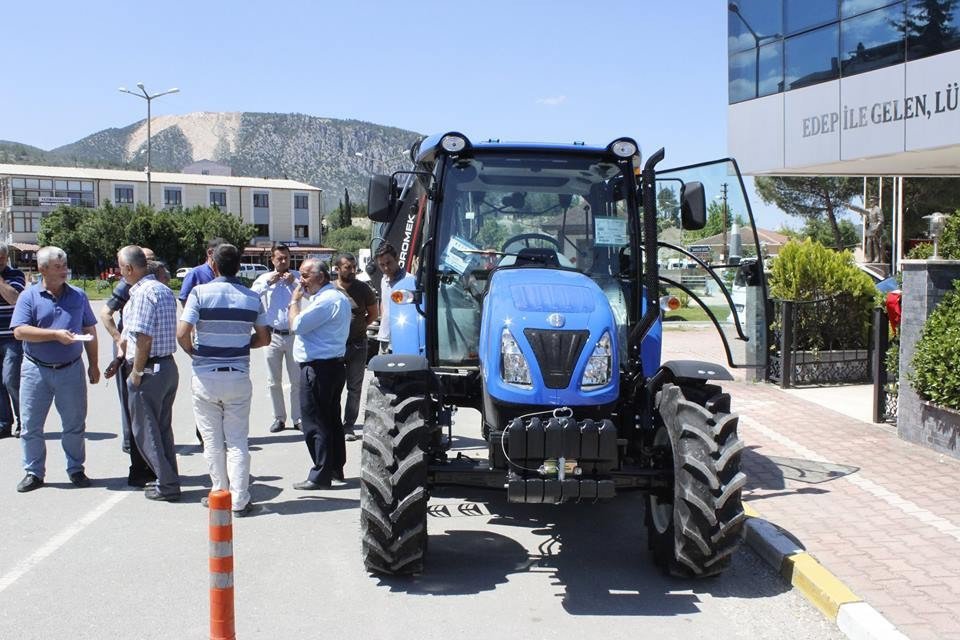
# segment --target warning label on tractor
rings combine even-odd
[[[627,220],[615,217],[594,217],[595,230],[595,245],[602,246],[623,246],[628,244],[627,225]]]

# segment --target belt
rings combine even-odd
[[[149,357],[146,361],[145,365],[147,366],[156,364],[160,362],[168,359],[172,359],[174,357],[171,355],[166,355],[162,356],[157,356]]]
[[[213,372],[235,372],[246,373],[241,369],[229,366],[221,367],[212,369]]]
[[[272,327],[268,327],[268,330],[272,333],[283,336],[287,336],[291,334],[292,333],[288,330],[277,329]]]
[[[47,363],[36,359],[30,356],[25,354],[24,357],[31,362],[38,366],[55,370],[68,367],[80,360],[80,356],[69,362],[65,363]]]
[[[338,358],[322,359],[317,359],[300,363],[299,364],[301,368],[305,368],[309,366],[314,366],[330,364],[343,364],[345,361],[343,357],[336,357]]]

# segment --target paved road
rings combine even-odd
[[[238,638],[383,638],[417,634],[420,638],[569,637],[741,638],[818,639],[843,636],[746,548],[737,553],[731,571],[716,580],[693,582],[661,577],[646,551],[640,495],[631,495],[605,505],[527,506],[506,504],[499,493],[443,490],[431,502],[429,571],[414,580],[373,578],[361,569],[358,534],[358,443],[348,443],[347,489],[313,493],[293,492],[290,484],[306,476],[308,455],[297,431],[269,434],[269,404],[265,391],[254,398],[252,432],[255,516],[234,523]],[[48,485],[32,494],[18,495],[14,488],[21,475],[18,440],[0,440],[0,639],[207,638],[207,513],[198,503],[208,486],[204,461],[194,443],[187,361],[179,357],[182,374],[174,418],[185,500],[178,504],[152,503],[125,486],[126,461],[120,450],[115,387],[102,384],[90,390],[87,467],[95,486],[85,490],[74,489],[65,476],[55,416],[48,421]],[[480,455],[476,413],[465,411],[458,415],[459,445],[472,455]],[[260,354],[255,354],[253,376],[262,385],[266,375]]]

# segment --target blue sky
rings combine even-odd
[[[154,101],[153,115],[211,111],[299,112],[317,116],[358,119],[427,133],[455,129],[478,139],[605,143],[624,134],[636,138],[646,154],[664,146],[668,155],[661,168],[726,156],[726,3],[713,0],[670,2],[623,0],[601,3],[567,0],[487,0],[475,3],[429,1],[381,2],[374,0],[347,2],[181,2],[87,2],[8,3],[3,11],[6,81],[0,92],[0,138],[51,149],[105,128],[125,126],[146,116],[144,102],[116,91],[142,81],[152,93],[178,86],[182,92]],[[759,217],[760,226],[778,227],[782,217],[766,210]],[[754,198],[755,210],[766,209]]]

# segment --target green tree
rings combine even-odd
[[[198,206],[171,213],[180,243],[180,259],[184,264],[191,265],[198,264],[206,259],[206,246],[209,239],[219,236],[234,245],[242,252],[256,234],[255,225],[243,223],[239,217],[212,207],[202,207]],[[171,261],[174,265],[180,263]]]
[[[680,205],[676,193],[671,189],[667,187],[663,187],[658,190],[657,195],[658,229],[662,231],[664,228],[671,227],[680,228]]]
[[[804,228],[794,236],[800,239],[808,238],[823,245],[828,246],[834,243],[833,233],[827,220],[812,218],[808,218],[805,223]],[[851,221],[844,219],[838,222],[838,226],[842,240],[843,248],[850,249],[860,246],[861,238],[856,226]]]
[[[844,246],[843,237],[838,224],[838,216],[852,199],[862,193],[862,181],[854,178],[836,177],[758,177],[755,181],[756,191],[765,203],[773,204],[788,214],[806,219],[815,219],[826,218],[833,238],[832,243],[837,250],[842,250]]]
[[[745,219],[740,215],[734,215],[727,205],[726,216],[724,216],[724,203],[714,200],[708,203],[707,210],[707,218],[706,223],[703,229],[692,231],[684,231],[684,238],[688,244],[696,240],[716,235],[723,233],[724,229],[730,231],[733,219],[742,227],[746,224]],[[724,222],[724,217],[726,217],[726,222]]]
[[[370,246],[370,232],[360,227],[352,226],[333,229],[327,233],[323,243],[328,247],[334,249],[338,252],[349,252],[356,255],[361,248],[365,248]]]
[[[92,273],[96,266],[96,256],[89,248],[83,227],[84,222],[90,214],[90,210],[85,208],[70,206],[61,206],[43,218],[37,236],[40,246],[56,246],[62,249],[67,253],[68,261],[74,273],[87,275]]]

